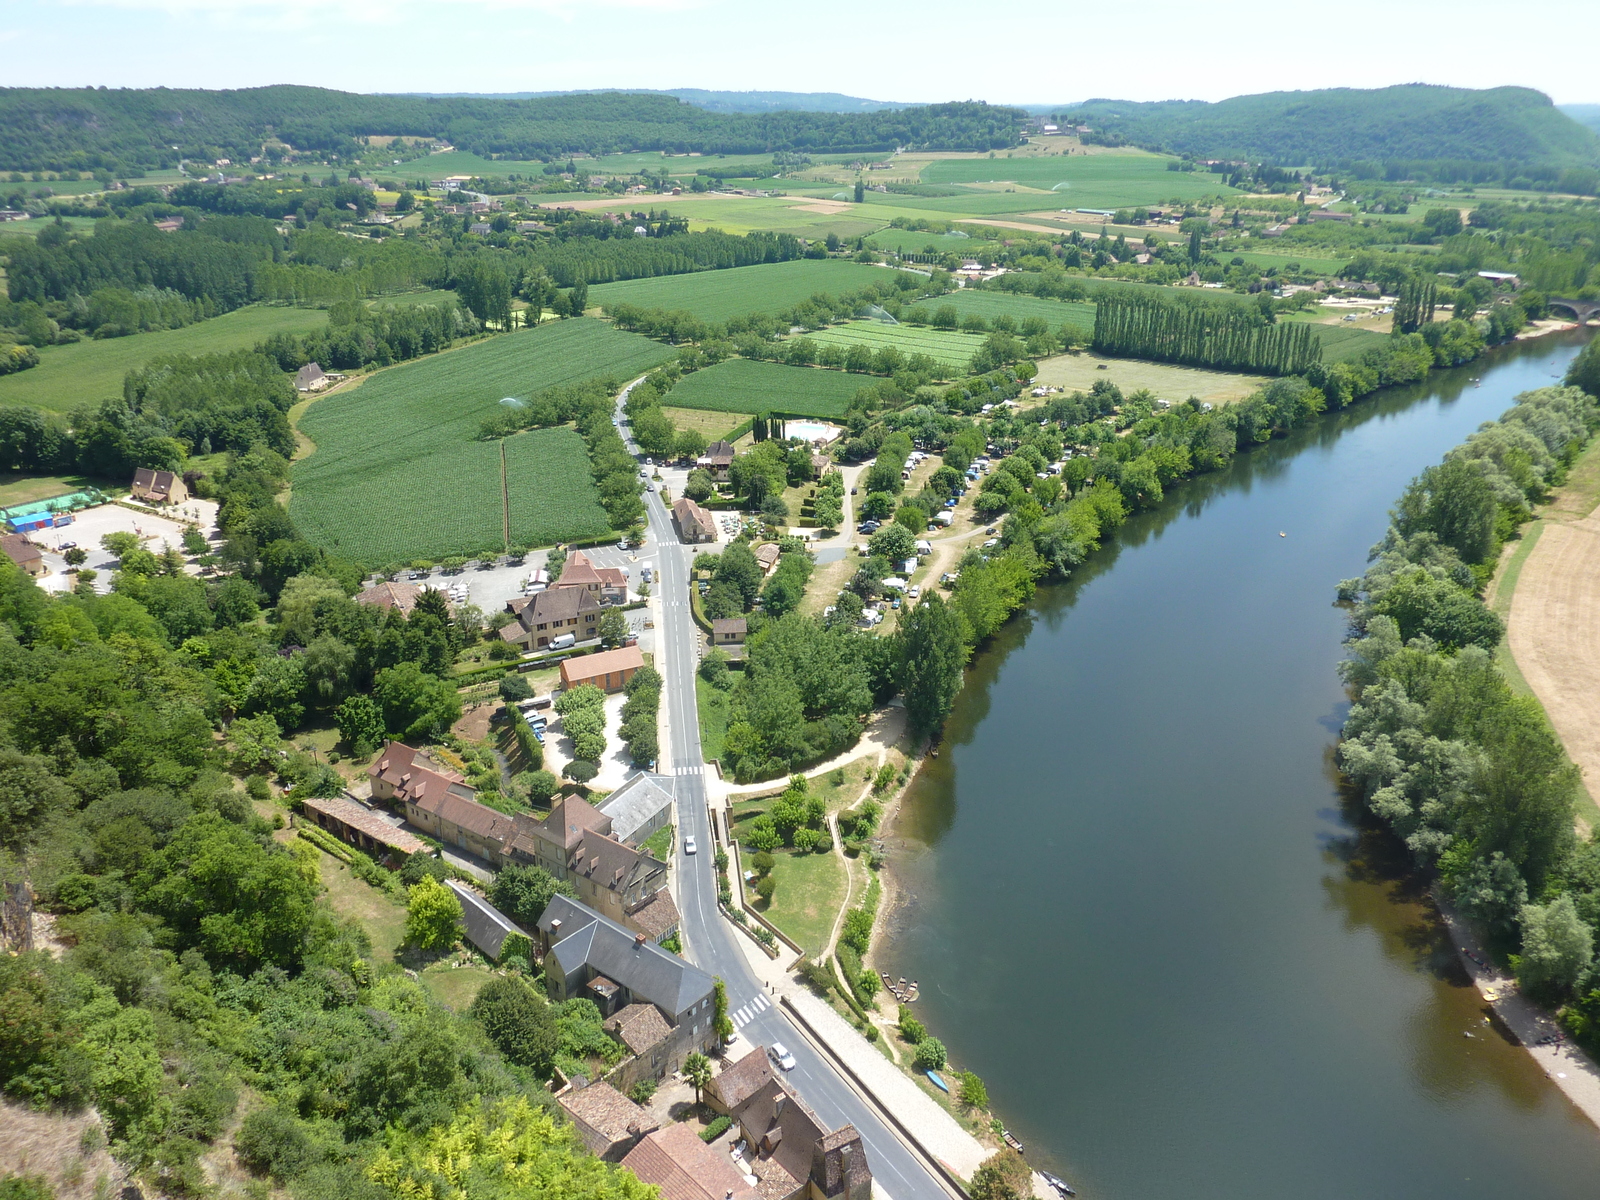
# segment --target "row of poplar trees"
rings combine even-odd
[[[1300,374],[1321,357],[1321,344],[1308,324],[1266,324],[1258,312],[1240,305],[1175,303],[1152,296],[1103,296],[1098,299],[1092,348],[1101,353],[1225,370],[1274,375]]]

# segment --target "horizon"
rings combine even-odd
[[[491,0],[485,5],[397,0],[390,22],[372,24],[367,7],[343,0],[70,0],[66,5],[18,4],[0,22],[0,47],[8,48],[8,87],[233,89],[295,83],[368,94],[487,95],[518,92],[671,90],[829,92],[900,105],[916,102],[892,97],[957,91],[998,105],[1036,106],[1070,103],[1060,99],[1018,98],[1018,63],[1005,53],[952,51],[948,70],[874,51],[904,44],[910,29],[951,30],[969,14],[946,0],[929,5],[890,0],[867,8],[826,0],[808,12],[819,38],[798,37],[787,12],[738,9],[728,0],[621,0],[613,6],[580,7],[571,0]],[[1281,18],[1266,24],[1237,0],[1199,12],[1174,0],[1153,0],[1141,10],[1137,30],[1103,27],[1099,10],[1068,11],[1040,0],[1024,0],[1007,27],[1027,31],[1062,94],[1143,102],[1184,98],[1213,102],[1239,95],[1345,87],[1365,90],[1412,82],[1478,88],[1521,86],[1544,92],[1558,105],[1600,103],[1589,60],[1600,39],[1600,4],[1561,0],[1542,12],[1561,33],[1543,40],[1537,70],[1482,31],[1504,20],[1504,9],[1485,0],[1400,0],[1385,13],[1380,40],[1363,21],[1321,22],[1314,51],[1305,50],[1304,30]],[[828,35],[837,29],[865,53],[836,53]],[[1427,78],[1418,80],[1418,47],[1426,47]]]

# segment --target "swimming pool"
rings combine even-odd
[[[841,431],[837,426],[811,421],[784,421],[784,435],[788,438],[799,438],[808,442],[830,442],[838,437]]]

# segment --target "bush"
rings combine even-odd
[[[563,769],[563,776],[575,782],[586,783],[594,778],[598,773],[598,766],[594,763],[580,758],[572,760]]]
[[[974,1072],[966,1071],[961,1074],[957,1096],[960,1102],[970,1108],[979,1109],[988,1109],[989,1100],[985,1086],[980,1078]]]
[[[296,1117],[278,1108],[262,1108],[249,1113],[244,1119],[235,1140],[235,1151],[240,1163],[255,1174],[269,1174],[281,1180],[291,1179],[321,1162],[325,1156]]]
[[[533,689],[524,676],[514,673],[505,675],[499,682],[498,689],[501,699],[509,704],[529,699],[533,694]]]
[[[653,1078],[646,1077],[636,1082],[627,1094],[636,1103],[643,1105],[648,1103],[652,1099],[658,1088],[657,1082]]]
[[[751,858],[751,868],[760,876],[769,875],[775,865],[775,857],[767,851],[760,851]]]
[[[771,904],[776,888],[776,881],[770,874],[758,879],[755,890],[764,902]]]
[[[922,1070],[936,1070],[945,1066],[947,1061],[947,1052],[942,1042],[937,1038],[929,1036],[923,1038],[917,1045],[915,1056],[915,1065]]]
[[[926,1038],[926,1029],[922,1022],[907,1011],[903,1009],[899,1025],[899,1031],[902,1038],[912,1045],[920,1045]]]
[[[468,1011],[484,1028],[490,1039],[507,1059],[531,1069],[542,1078],[547,1078],[561,1040],[555,1017],[544,997],[526,984],[515,978],[498,978],[490,981],[478,994]]]
[[[729,1129],[732,1123],[731,1118],[725,1115],[720,1115],[711,1122],[699,1135],[703,1141],[709,1143],[714,1141]]]

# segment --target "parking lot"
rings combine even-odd
[[[146,548],[159,555],[168,543],[181,551],[183,531],[189,523],[198,524],[214,548],[218,542],[215,524],[218,508],[214,501],[193,499],[173,508],[173,517],[150,515],[111,503],[78,511],[70,525],[35,531],[27,536],[43,551],[48,574],[38,581],[45,590],[70,591],[76,585],[76,575],[67,573],[67,564],[60,553],[74,544],[89,554],[83,568],[97,570],[96,591],[107,592],[118,563],[115,556],[101,546],[101,539],[111,532],[127,532],[141,538]],[[192,563],[185,567],[190,574],[199,574],[201,569]]]

